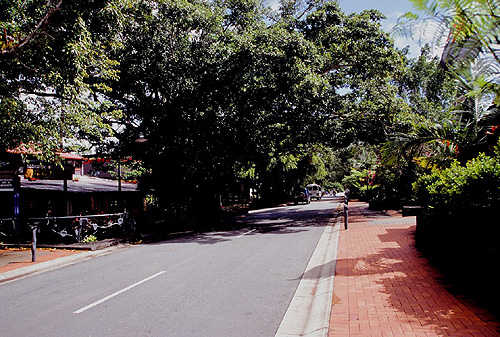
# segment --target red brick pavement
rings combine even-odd
[[[0,274],[8,271],[12,270],[37,264],[39,263],[56,259],[71,255],[80,253],[82,251],[51,249],[37,249],[37,262],[31,262],[31,249],[13,248],[15,249],[8,249],[0,250]]]
[[[349,202],[349,229],[340,231],[337,267],[334,282],[334,292],[329,337],[338,336],[499,336],[496,323],[483,320],[466,304],[450,294],[440,281],[441,277],[418,252],[414,247],[413,234],[415,227],[415,217],[403,217],[397,212],[376,212],[368,210],[368,204],[359,202]]]

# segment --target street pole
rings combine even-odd
[[[121,167],[121,154],[118,159],[118,212],[122,212],[123,210],[122,190],[122,186]]]
[[[68,192],[68,181],[65,176],[63,182],[64,207],[65,210],[63,214],[67,216],[70,215],[69,209]]]

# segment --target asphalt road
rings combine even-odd
[[[233,230],[189,235],[158,243],[134,246],[70,266],[0,285],[0,336],[274,336],[328,220],[337,203],[336,199],[325,199],[306,205],[290,206],[258,211],[240,219]]]

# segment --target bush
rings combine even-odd
[[[417,200],[419,204],[425,207],[424,214],[420,217],[417,229],[417,244],[431,249],[435,251],[451,251],[458,254],[458,250],[466,251],[464,247],[476,254],[485,254],[493,258],[500,254],[498,247],[498,240],[500,233],[500,227],[495,220],[497,216],[497,210],[500,205],[500,159],[482,154],[468,162],[465,166],[461,166],[456,162],[449,168],[441,170],[434,170],[432,174],[421,177],[414,185]]]
[[[89,243],[97,241],[97,237],[93,235],[87,235],[82,241],[82,243]]]
[[[493,158],[482,154],[476,158],[468,162],[465,167],[461,166],[456,162],[452,164],[450,168],[442,170],[434,170],[432,174],[421,177],[414,185],[417,201],[422,205],[427,206],[427,214],[432,215],[459,215],[465,212],[486,212],[500,206],[500,163],[497,158]]]
[[[366,201],[374,198],[377,192],[378,185],[374,183],[376,176],[376,172],[366,169],[359,171],[355,169],[351,169],[351,174],[343,178],[342,183],[347,186],[350,186],[351,192],[351,198],[358,198]]]
[[[364,185],[359,187],[359,199],[369,201],[375,199],[376,196],[378,191],[379,185]]]
[[[461,289],[491,310],[495,310],[500,315],[497,304],[500,299],[500,292],[497,285],[496,269],[491,267],[497,265],[500,258],[500,250],[498,242],[500,237],[500,227],[497,220],[497,211],[500,204],[500,158],[490,157],[483,154],[461,166],[454,162],[451,167],[419,178],[414,185],[417,199],[425,209],[424,214],[417,217],[416,242],[417,246],[451,281],[456,287]],[[474,273],[464,272],[464,266],[474,266]]]

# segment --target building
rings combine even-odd
[[[92,177],[85,174],[83,167],[89,160],[78,155],[63,152],[57,153],[61,160],[61,164],[40,162],[28,148],[22,147],[3,154],[0,159],[0,218],[23,217],[23,218],[44,216],[48,214],[52,216],[60,216],[122,212],[126,209],[141,209],[142,201],[137,188],[137,184],[117,180]],[[21,159],[22,154],[25,158]]]

